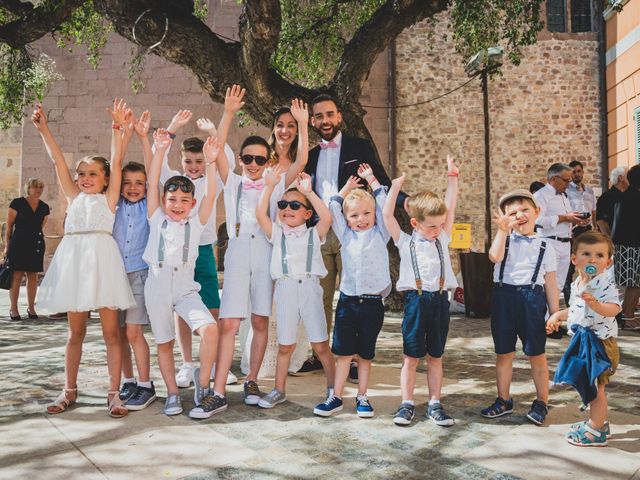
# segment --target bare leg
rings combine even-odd
[[[327,340],[323,342],[312,342],[311,345],[322,365],[326,376],[327,382],[327,387],[333,387],[335,376],[335,361],[332,353],[329,347],[329,341]]]
[[[19,292],[21,284],[22,277],[25,272],[21,271],[14,271],[12,279],[12,285],[9,292],[10,302],[10,313],[13,317],[19,315],[18,304]]]
[[[105,308],[99,310],[104,341],[106,346],[107,356],[107,363],[109,375],[109,391],[119,391],[122,363],[122,355],[120,337],[120,330],[118,318],[118,311]]]
[[[420,359],[404,355],[403,363],[400,377],[401,385],[402,401],[409,400],[413,401],[414,392],[416,380],[416,370]]]
[[[343,395],[344,388],[348,375],[352,356],[337,356],[336,363],[334,386],[334,394],[341,398]]]
[[[86,323],[88,316],[88,312],[68,312],[67,316],[69,329],[65,352],[65,389],[73,389],[77,388],[77,377],[81,358],[83,341],[86,334]]]
[[[549,373],[545,354],[541,354],[536,356],[530,356],[529,359],[531,364],[532,374],[536,390],[537,399],[542,401],[546,404],[548,401],[549,377]]]
[[[296,344],[288,345],[284,345],[280,344],[279,347],[277,357],[276,369],[275,388],[281,392],[285,392],[287,375],[291,357],[296,346]]]
[[[120,346],[122,354],[122,374],[124,378],[133,378],[134,376],[132,361],[131,350],[129,342],[127,333],[128,325],[120,326]]]
[[[177,315],[174,316],[176,330],[178,334],[177,336],[178,346],[184,363],[193,363],[192,348],[192,333],[189,326],[182,318]]]
[[[166,386],[168,395],[178,395],[179,393],[175,378],[175,370],[173,348],[175,341],[171,339],[171,341],[157,345],[158,362],[161,373]]]
[[[35,301],[37,289],[37,280],[38,272],[26,272],[27,280],[26,284],[27,290],[28,312],[35,313]]]
[[[253,334],[251,345],[250,360],[250,364],[249,371],[245,380],[246,381],[250,380],[256,382],[263,361],[268,340],[268,317],[252,314],[251,319]]]
[[[360,357],[357,357],[358,363],[358,376],[359,380],[358,385],[358,395],[366,395],[368,387],[372,361],[370,360],[366,360]]]
[[[512,363],[515,356],[515,352],[511,352],[506,354],[497,354],[496,363],[496,377],[498,396],[505,400],[510,400],[510,386],[512,379],[513,371],[513,367]]]
[[[129,324],[126,327],[126,334],[128,341],[134,352],[139,381],[146,382],[150,381],[150,349],[143,332],[143,325]]]
[[[605,391],[605,385],[598,385],[598,390],[597,397],[590,404],[590,421],[593,427],[602,430],[604,426],[604,423],[608,415],[608,404]]]
[[[210,381],[210,373],[216,358],[218,343],[218,332],[217,325],[214,323],[203,326],[198,329],[198,333],[200,337],[199,355],[200,359],[200,376],[199,381],[201,386],[209,385]]]
[[[226,391],[226,384],[227,376],[232,364],[235,345],[235,338],[239,328],[241,319],[239,318],[225,318],[219,320],[218,356],[216,366],[214,385],[214,390],[219,393],[224,395]]]
[[[429,393],[429,400],[440,400],[443,377],[443,370],[442,357],[437,358],[427,355],[427,381]]]

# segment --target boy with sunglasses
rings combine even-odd
[[[327,273],[322,257],[321,248],[331,224],[331,214],[320,198],[313,191],[309,174],[299,173],[297,188],[291,188],[282,194],[278,191],[282,184],[280,167],[276,167],[265,176],[265,188],[256,212],[257,220],[273,247],[270,268],[271,277],[275,280],[275,305],[279,348],[276,366],[275,388],[259,400],[258,407],[271,408],[286,400],[285,387],[291,356],[296,346],[298,324],[303,321],[312,346],[322,364],[327,377],[327,396],[332,397],[335,368],[333,357],[330,351],[323,304],[323,292],[319,282]],[[277,203],[279,224],[274,222],[268,210],[274,198],[281,198]],[[308,228],[306,224],[313,214],[314,208],[320,220],[314,227]]]

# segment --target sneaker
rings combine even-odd
[[[226,397],[222,397],[211,393],[201,399],[201,403],[189,412],[189,418],[202,419],[209,418],[214,414],[227,409],[228,405]]]
[[[192,382],[193,376],[193,366],[189,364],[183,364],[180,369],[176,376],[176,383],[179,388],[188,388]]]
[[[531,422],[537,425],[541,425],[544,423],[548,410],[547,405],[542,401],[535,399],[532,404],[531,409],[526,416]]]
[[[243,385],[244,393],[244,401],[246,405],[257,405],[261,397],[261,393],[258,386],[256,382],[252,381],[245,381]]]
[[[133,382],[126,382],[121,387],[119,396],[121,401],[125,402],[131,398],[135,393],[137,388],[137,383]]]
[[[304,362],[300,369],[296,372],[290,372],[290,375],[295,376],[304,376],[312,373],[315,371],[323,369],[321,362],[315,356],[311,356]]]
[[[328,417],[337,412],[343,410],[343,403],[341,399],[337,397],[332,395],[323,402],[319,404],[314,408],[313,413],[316,415],[324,417]]]
[[[349,382],[356,384],[360,383],[359,382],[358,375],[358,366],[357,362],[351,362],[349,370],[348,378]]]
[[[611,435],[610,424],[608,420],[605,420],[603,429],[602,430],[605,434],[607,439],[611,439]],[[570,426],[570,433],[565,436],[569,436],[571,432],[579,430],[587,421],[585,421],[587,420],[575,423]]]
[[[497,418],[509,414],[513,413],[513,399],[505,400],[501,397],[497,397],[493,404],[486,408],[481,411],[481,415],[486,418]]]
[[[180,395],[174,394],[167,397],[163,411],[167,416],[179,415],[184,411],[181,404],[181,400]]]
[[[150,388],[139,386],[138,385],[135,392],[125,403],[125,407],[129,410],[135,411],[142,410],[151,404],[156,398],[156,394],[153,382],[151,382],[151,386]]]
[[[209,385],[205,386],[200,385],[199,376],[200,372],[200,368],[194,368],[193,371],[194,395],[194,402],[196,406],[199,406],[202,400],[209,392]]]
[[[358,417],[363,418],[370,418],[374,416],[374,411],[366,395],[357,397],[356,402],[356,412]]]
[[[236,384],[238,380],[236,376],[230,371],[229,371],[227,375],[227,378],[226,385]],[[215,369],[216,365],[214,364],[211,371],[210,376],[210,380],[215,380]]]
[[[393,420],[396,425],[400,425],[404,426],[409,425],[414,417],[415,411],[415,406],[407,403],[402,403],[396,412],[394,416]]]
[[[278,390],[274,388],[271,392],[264,396],[260,398],[257,404],[259,407],[268,409],[272,408],[276,405],[285,401],[286,401],[286,397],[285,393]]]
[[[448,415],[446,413],[440,402],[435,404],[429,405],[427,411],[426,416],[432,420],[436,425],[448,427],[454,425],[454,419]]]

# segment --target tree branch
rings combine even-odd
[[[35,8],[31,3],[24,4],[23,8],[19,6],[17,1],[13,0],[0,1],[0,7],[3,7],[20,18],[0,26],[0,42],[8,44],[11,48],[19,49],[53,31],[70,16],[73,11],[84,2],[81,0],[69,0],[62,2],[54,8],[51,4],[47,2],[42,4]]]

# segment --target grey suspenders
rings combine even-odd
[[[415,241],[412,234],[410,242],[410,249],[412,264],[418,295],[422,295],[422,278],[421,280],[415,247]],[[440,265],[439,290],[440,294],[444,289],[445,280],[444,273],[444,257],[441,244],[438,238],[436,238],[435,243],[438,253]]]
[[[239,237],[240,227],[240,203],[242,194],[243,186],[243,182],[241,181],[238,186],[237,196],[236,203],[236,218],[235,229],[236,237]],[[268,207],[268,215],[269,213],[270,207],[269,209]]]
[[[307,256],[306,257],[306,274],[308,275],[311,271],[312,267],[313,253],[314,244],[313,233],[313,228],[309,228],[308,231]],[[286,237],[283,231],[281,239],[281,262],[283,275],[286,276],[288,275],[288,266],[286,244]]]
[[[532,276],[531,283],[531,289],[535,288],[536,284],[537,278],[539,274],[542,263],[547,245],[547,243],[543,240],[541,244],[535,268]],[[510,236],[507,236],[505,244],[505,251],[503,260],[501,263],[499,273],[499,285],[502,286],[503,282],[504,271],[508,255],[509,247]]]
[[[164,261],[165,254],[165,250],[164,233],[166,232],[168,224],[166,218],[161,225],[159,240],[158,251],[158,263],[161,268]],[[189,256],[190,228],[190,224],[188,221],[185,225],[184,232],[184,239],[182,259],[183,263],[187,263]]]

